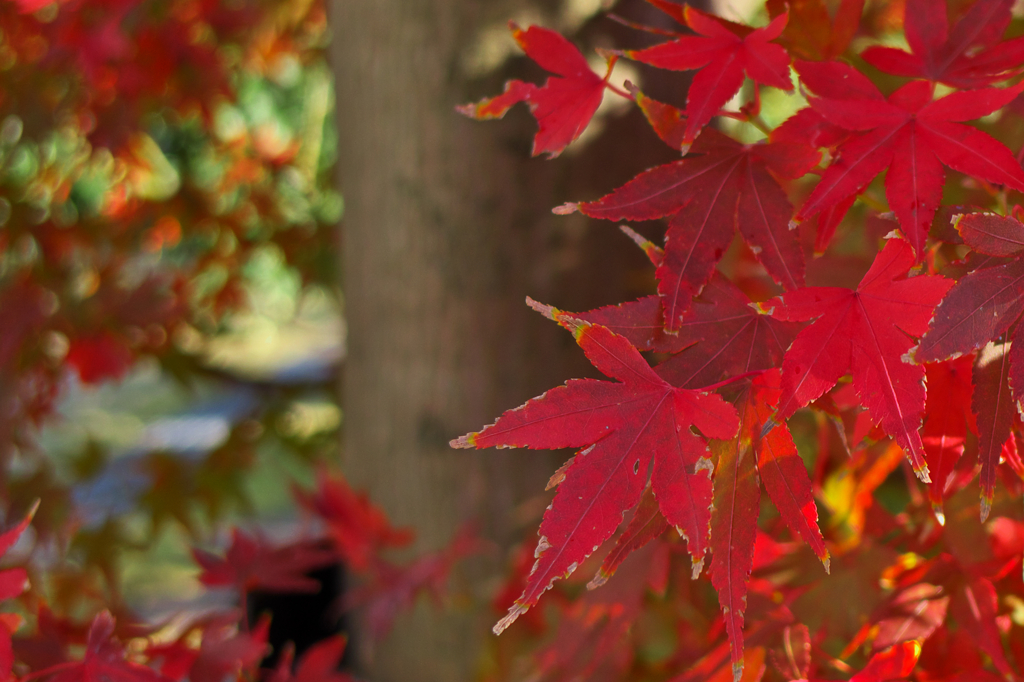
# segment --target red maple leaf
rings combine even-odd
[[[266,682],[354,682],[354,678],[345,673],[337,672],[346,647],[347,641],[344,636],[335,636],[314,644],[301,656],[293,673],[292,666],[294,655],[294,646],[289,644],[282,655],[279,664],[272,674],[266,678]]]
[[[734,680],[741,680],[743,668],[743,623],[747,602],[748,583],[752,567],[760,499],[760,489],[752,443],[753,430],[761,430],[752,392],[748,391],[741,401],[740,412],[741,425],[738,437],[728,442],[718,441],[712,444],[711,452],[717,455],[714,496],[711,521],[712,555],[710,569],[711,581],[718,594],[719,602],[731,647],[731,660]]]
[[[761,436],[762,430],[774,413],[782,394],[779,369],[772,369],[754,379],[745,410],[754,450],[758,473],[770,498],[783,519],[794,535],[803,539],[823,564],[827,573],[829,569],[829,554],[818,526],[818,514],[809,477],[803,460],[799,455],[791,433],[786,425],[782,424]]]
[[[10,599],[21,594],[28,583],[28,577],[25,569],[18,567],[0,571],[0,600]],[[20,537],[32,520],[40,504],[38,499],[31,507],[23,519],[16,525],[0,534],[0,558],[8,551]]]
[[[935,306],[953,283],[939,276],[906,277],[914,261],[913,249],[901,239],[889,239],[856,290],[833,287],[810,287],[787,293],[760,305],[780,320],[816,320],[798,334],[783,360],[779,418],[786,419],[798,408],[816,399],[833,387],[842,375],[851,372],[855,390],[874,421],[906,450],[913,468],[924,481],[929,480],[919,429],[925,405],[924,368],[904,362],[903,357],[914,346],[907,334],[917,336],[924,333]]]
[[[804,281],[804,261],[796,233],[789,229],[792,207],[773,173],[781,177],[799,178],[818,162],[819,154],[804,144],[778,143],[744,145],[712,129],[705,132],[684,159],[647,170],[600,200],[566,205],[555,210],[561,214],[577,210],[591,217],[610,220],[648,220],[670,216],[664,256],[656,272],[664,310],[664,329],[676,334],[694,297],[703,289],[738,229],[773,279],[788,289],[798,288]]]
[[[973,360],[969,355],[945,362],[931,363],[926,366],[926,384],[928,388],[922,437],[926,459],[932,480],[928,487],[931,505],[940,523],[944,522],[943,500],[956,464],[964,452],[964,446],[968,431],[977,433],[977,426],[971,412],[964,407],[969,404],[972,390],[971,367]]]
[[[103,611],[95,617],[89,630],[83,660],[58,664],[31,674],[31,678],[46,677],[52,682],[91,682],[95,680],[108,680],[112,682],[170,682],[168,678],[148,667],[127,660],[124,646],[120,644],[114,636],[115,620],[109,611]]]
[[[111,379],[120,380],[125,376],[134,359],[133,353],[122,339],[108,331],[104,331],[97,334],[77,338],[71,341],[66,357],[67,364],[75,369],[84,384],[97,384]]]
[[[36,608],[35,617],[36,627],[34,632],[23,634],[13,641],[14,652],[17,659],[33,670],[41,670],[69,662],[72,658],[69,651],[70,647],[81,647],[87,639],[88,625],[54,613],[46,604],[40,603]]]
[[[784,14],[772,20],[768,26],[756,29],[727,22],[686,5],[682,16],[687,26],[700,35],[680,37],[676,40],[626,54],[632,58],[659,68],[675,70],[700,70],[693,78],[687,96],[686,114],[687,120],[681,146],[684,154],[704,127],[739,90],[745,75],[759,83],[789,91],[793,88],[789,75],[789,56],[784,48],[770,42],[779,37],[786,25],[788,16]]]
[[[1015,260],[975,270],[960,279],[935,310],[935,315],[914,354],[917,362],[932,362],[972,352],[1006,333],[1024,311],[1024,260]],[[1012,218],[991,214],[980,213],[956,216],[954,224],[968,245],[979,253],[994,257],[1016,256],[1024,252],[1024,225]],[[1009,338],[1012,342],[1009,359],[1011,367],[1010,384],[1019,404],[1024,405],[1024,340],[1019,324]]]
[[[752,305],[750,300],[738,287],[723,276],[716,273],[682,318],[679,334],[665,334],[660,296],[650,296],[618,305],[604,307],[581,313],[570,313],[571,317],[604,326],[625,337],[639,350],[650,350],[674,355],[656,367],[656,371],[671,384],[684,388],[696,388],[709,385],[733,376],[778,366],[801,325],[774,320]],[[663,251],[627,228],[622,229],[637,240],[656,266],[662,262]]]
[[[706,442],[690,429],[695,427],[708,438],[732,438],[738,427],[735,409],[716,395],[673,387],[655,373],[628,340],[603,327],[578,320],[547,306],[534,304],[541,311],[570,330],[593,365],[618,383],[586,379],[572,380],[502,415],[495,424],[452,441],[452,447],[483,447],[582,448],[568,468],[541,525],[537,559],[523,594],[494,629],[499,633],[536,602],[558,577],[566,576],[615,532],[626,510],[638,505],[653,461],[652,486],[663,515],[687,540],[696,575],[702,566],[708,541],[712,488]]]
[[[981,461],[982,517],[987,517],[994,491],[996,471],[1003,445],[1010,436],[1010,428],[1024,396],[1024,340],[1019,323],[1012,332],[1011,327],[1024,314],[1024,261],[1015,260],[975,270],[961,278],[936,308],[934,316],[914,353],[916,362],[932,362],[970,353],[1010,332],[1008,336],[980,354],[974,369],[974,395],[972,402],[979,435],[979,457]],[[1014,256],[1024,252],[1024,225],[1012,218],[991,214],[980,213],[957,216],[954,223],[964,240],[977,252],[992,257]]]
[[[907,0],[905,7],[904,30],[911,52],[889,47],[871,47],[860,54],[863,59],[884,72],[914,78],[922,78],[960,88],[978,88],[1006,79],[1019,72],[1024,61],[1024,36],[1000,42],[1010,21],[1013,0],[977,0],[950,30],[948,23],[946,3],[941,0]]]
[[[977,356],[972,375],[974,389],[970,406],[976,417],[979,437],[978,454],[981,465],[980,479],[981,493],[980,519],[983,523],[988,517],[994,496],[997,468],[1007,446],[1014,447],[1012,428],[1018,416],[1010,389],[1010,374],[1013,363],[1013,352],[1006,341],[988,344]]]
[[[507,81],[503,94],[476,103],[456,107],[460,113],[481,120],[503,117],[511,107],[520,102],[526,102],[540,125],[533,144],[533,156],[548,153],[549,158],[555,157],[569,144],[582,134],[600,105],[617,56],[609,55],[606,75],[602,78],[594,73],[581,53],[572,43],[555,31],[535,26],[522,30],[514,22],[510,22],[510,28],[516,41],[528,56],[546,70],[557,75],[549,78],[542,87],[518,80]]]
[[[369,638],[376,641],[383,640],[390,631],[397,616],[404,610],[410,608],[421,593],[429,594],[438,605],[445,593],[449,577],[455,565],[464,558],[480,551],[480,541],[470,525],[460,529],[447,545],[435,551],[424,553],[408,564],[400,566],[384,560],[377,560],[367,582],[345,594],[344,603],[345,608],[361,609],[364,614],[364,627]]]
[[[734,679],[740,679],[743,667],[743,623],[747,600],[748,583],[753,565],[758,513],[760,509],[760,478],[784,520],[794,533],[805,539],[828,569],[829,556],[817,523],[817,511],[805,465],[797,452],[788,428],[781,426],[762,435],[763,426],[771,419],[780,395],[778,370],[770,370],[756,377],[738,399],[740,426],[738,436],[729,442],[716,441],[711,444],[712,452],[718,455],[711,526],[711,581],[717,591],[731,647],[731,657]]]
[[[267,638],[271,619],[263,617],[251,632],[239,632],[233,623],[226,618],[218,622],[213,622],[204,629],[202,640],[189,669],[188,678],[191,682],[223,682],[229,675],[233,679],[237,678],[240,672],[253,670],[268,652]]]
[[[999,598],[993,583],[988,579],[977,576],[963,576],[967,578],[961,588],[956,591],[950,605],[950,611],[961,627],[966,630],[980,650],[987,654],[1004,679],[1017,679],[1004,651],[1000,629],[997,620],[999,608]]]
[[[272,548],[261,538],[256,538],[235,527],[232,533],[232,542],[224,558],[198,549],[192,549],[193,557],[203,570],[198,579],[206,586],[233,586],[243,595],[252,590],[259,590],[271,592],[317,592],[320,588],[319,582],[305,575],[310,571],[338,561],[337,553],[311,541],[298,541],[282,547]]]
[[[589,591],[577,598],[563,613],[556,632],[550,642],[532,652],[533,668],[526,679],[548,682],[575,680],[628,679],[635,645],[630,635],[635,623],[643,617],[646,592],[651,589],[652,575],[658,573],[669,557],[664,551],[659,558],[658,550],[668,549],[666,545],[650,547],[642,551],[624,566],[615,579],[602,589]]]
[[[588,589],[594,589],[606,583],[628,556],[662,534],[669,526],[661,511],[650,484],[644,492],[640,502],[626,527],[617,539],[612,551],[606,556],[596,575],[587,585]]]
[[[787,680],[807,679],[811,661],[811,639],[809,629],[804,624],[797,624],[785,627],[782,634],[782,644],[780,652],[772,651],[770,657],[775,668],[779,670]]]
[[[508,564],[504,579],[489,605],[495,614],[503,615],[513,608],[516,601],[526,588],[528,578],[536,559],[536,542],[532,542],[531,538],[527,538],[516,549]],[[534,635],[540,635],[546,632],[550,623],[541,609],[528,610],[519,621],[519,630]],[[554,601],[561,609],[569,601],[559,591],[555,591],[547,598],[547,606],[551,606]]]
[[[716,274],[684,315],[680,327],[679,339],[688,339],[690,343],[685,349],[657,366],[658,374],[674,385],[686,388],[704,386],[749,372],[769,369],[780,365],[785,353],[799,330],[800,324],[780,321],[762,313],[738,287],[723,276]]]
[[[190,621],[188,626],[177,639],[167,643],[153,644],[147,647],[146,654],[150,661],[161,660],[160,669],[164,676],[177,680],[185,677],[196,682],[222,682],[226,679],[236,679],[240,670],[253,670],[268,652],[267,641],[270,624],[269,615],[262,617],[250,632],[239,631],[238,624],[243,615],[237,611],[209,613]]]
[[[821,0],[767,0],[766,7],[772,18],[788,12],[789,18],[787,24],[778,41],[790,54],[804,59],[825,60],[834,59],[844,52],[857,31],[863,11],[864,0],[840,0],[833,19],[828,10],[834,4],[827,4]]]
[[[828,569],[829,556],[817,524],[817,511],[808,474],[787,427],[783,424],[762,437],[760,431],[774,413],[780,395],[778,370],[770,370],[757,377],[740,402],[741,434],[747,434],[741,443],[735,440],[721,447],[753,447],[756,470],[774,504],[793,533],[805,540]],[[595,587],[604,583],[627,556],[661,534],[669,526],[660,511],[652,490],[648,487],[634,515],[588,587]],[[734,462],[735,456],[727,452],[731,465],[747,467],[749,462]],[[713,550],[718,544],[713,515],[712,526]],[[752,490],[746,478],[742,479],[748,493]],[[715,504],[715,508],[725,508],[724,500]],[[726,494],[717,486],[715,496]]]
[[[332,476],[325,468],[318,471],[316,491],[308,492],[295,488],[293,493],[299,504],[322,519],[327,525],[330,538],[350,568],[357,571],[364,571],[373,564],[379,551],[385,548],[407,546],[413,539],[413,532],[407,528],[394,528],[383,510],[371,502],[366,494],[355,492],[341,476]]]
[[[976,119],[1005,106],[1024,89],[1024,84],[1006,89],[987,88],[968,92],[955,92],[933,102],[934,85],[926,81],[914,81],[900,88],[886,99],[876,89],[868,94],[858,89],[855,96],[841,99],[826,95],[809,98],[810,106],[829,123],[854,133],[838,147],[836,156],[794,218],[799,221],[836,206],[861,192],[876,175],[887,168],[886,195],[905,235],[920,256],[945,183],[943,165],[984,180],[1024,191],[1024,170],[1006,147],[988,135],[958,122]],[[809,67],[819,73],[833,71],[833,80],[841,82],[850,68],[828,64],[816,64]],[[808,64],[798,61],[797,70],[802,73]]]
[[[845,63],[835,61],[827,62],[797,61],[801,84],[820,97],[835,99],[883,99],[874,83],[857,69]],[[816,148],[820,147],[835,148],[853,134],[844,128],[829,122],[812,108],[803,108],[770,133],[770,139],[779,141],[802,142]]]
[[[948,592],[943,586],[925,582],[914,582],[896,590],[888,599],[875,610],[853,641],[847,646],[846,651],[853,651],[870,637],[873,650],[880,650],[910,640],[923,641],[932,635],[945,621],[950,598]]]
[[[651,127],[661,140],[674,150],[682,150],[686,128],[686,116],[682,109],[663,103],[648,97],[637,87],[628,81],[626,85]]]
[[[876,87],[868,78],[851,66],[840,62],[800,62],[800,80],[805,87],[820,96],[836,99],[846,99],[859,97],[873,99],[879,96]],[[835,154],[835,150],[854,133],[830,122],[812,108],[807,107],[794,114],[771,132],[768,138],[774,142],[804,143],[816,148],[827,148]],[[857,198],[854,194],[821,211],[817,217],[817,237],[814,250],[819,255],[824,253],[838,225]]]
[[[0,680],[6,681],[12,679],[12,669],[14,661],[14,654],[11,636],[20,623],[21,618],[14,613],[0,614]],[[28,584],[28,575],[24,568],[17,567],[0,571],[0,600],[6,600],[20,595]],[[39,505],[37,500],[23,519],[15,526],[0,534],[0,558],[4,555],[18,539],[30,523]]]
[[[862,670],[851,677],[849,682],[895,682],[906,679],[914,668],[921,653],[921,643],[915,640],[911,640],[875,654],[868,662]]]

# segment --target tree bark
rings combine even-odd
[[[415,527],[419,550],[436,549],[448,541],[462,522],[482,519],[486,528],[513,506],[530,472],[511,465],[510,456],[451,450],[448,440],[484,424],[513,400],[528,398],[529,375],[539,370],[525,362],[531,346],[538,357],[545,352],[527,340],[540,327],[521,303],[513,304],[506,292],[530,290],[522,282],[544,275],[544,250],[536,243],[551,203],[525,200],[532,184],[520,151],[503,146],[499,135],[453,111],[470,96],[460,72],[460,47],[468,43],[482,17],[479,8],[462,0],[338,0],[332,4],[340,145],[340,182],[347,206],[343,227],[343,287],[348,334],[343,394],[344,422],[343,460],[345,473],[386,509],[396,523]],[[486,627],[478,608],[434,610],[421,608],[399,622],[394,634],[373,652],[361,651],[367,674],[381,682],[470,680]]]
[[[570,309],[624,301],[623,282],[644,265],[643,256],[611,227],[591,230],[582,216],[555,217],[549,209],[567,200],[595,198],[581,187],[595,175],[594,158],[547,160],[529,158],[529,143],[536,125],[521,106],[498,125],[477,123],[455,113],[454,106],[502,91],[503,76],[474,82],[464,73],[464,52],[484,26],[507,20],[524,0],[331,0],[332,58],[336,81],[340,185],[346,205],[342,229],[342,281],[348,334],[343,387],[343,466],[347,476],[386,509],[396,523],[416,527],[419,550],[435,549],[448,542],[460,524],[472,519],[497,549],[470,566],[466,583],[470,606],[439,611],[423,608],[401,621],[392,636],[370,653],[364,639],[361,653],[369,678],[381,682],[469,680],[496,615],[481,607],[505,566],[503,549],[522,536],[524,524],[532,535],[547,500],[542,493],[546,479],[559,463],[541,453],[518,451],[456,451],[447,441],[493,421],[497,415],[571,376],[592,373],[570,336],[523,305],[525,294]],[[619,183],[650,163],[643,144],[617,142],[630,161],[617,170]],[[602,192],[615,186],[601,176]]]

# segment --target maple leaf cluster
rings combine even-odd
[[[523,556],[500,603],[508,610],[493,629],[499,634],[523,616],[534,638],[548,626],[530,615],[550,588],[563,618],[553,644],[532,657],[538,679],[568,679],[584,670],[595,679],[627,679],[632,673],[676,680],[820,679],[838,673],[860,682],[902,679],[961,680],[1018,679],[1024,624],[1004,610],[1021,592],[1019,526],[1003,508],[986,527],[971,519],[968,483],[980,475],[981,520],[1020,493],[1024,470],[1018,450],[1024,401],[1024,338],[1017,340],[1024,310],[1024,212],[1014,205],[1024,192],[1022,108],[1024,41],[1008,0],[865,2],[767,2],[761,27],[746,26],[670,0],[646,0],[682,27],[651,47],[602,52],[609,69],[596,75],[577,46],[548,28],[511,26],[514,37],[527,56],[553,75],[542,86],[512,80],[502,94],[458,110],[479,119],[500,117],[518,102],[526,102],[539,125],[532,153],[556,156],[585,131],[606,93],[632,100],[677,158],[643,172],[602,198],[563,204],[553,211],[619,222],[665,221],[660,245],[623,226],[652,262],[654,295],[617,305],[576,313],[526,299],[533,308],[568,330],[593,366],[611,380],[572,379],[450,443],[459,448],[516,447],[576,450],[548,485],[557,490],[540,523],[533,560]],[[653,100],[635,83],[613,84],[613,66],[622,58],[665,70],[693,72],[681,106]],[[678,641],[673,654],[655,662],[644,655],[642,611],[673,594],[707,621],[660,612]],[[701,611],[701,588],[678,582],[677,569],[696,578],[707,567],[720,612]],[[583,567],[594,575],[583,598],[555,587]],[[765,102],[801,102],[775,125]],[[812,575],[798,544],[808,545],[825,570]],[[894,511],[881,504],[893,487],[906,492]],[[844,661],[861,655],[859,671]],[[907,49],[889,47],[904,36]]]
[[[245,609],[229,608],[184,613],[169,623],[146,623],[123,604],[100,611],[84,623],[79,617],[54,614],[29,578],[35,568],[13,567],[0,571],[0,597],[6,604],[16,599],[34,622],[34,628],[26,628],[22,616],[12,612],[0,615],[0,678],[14,682],[43,679],[65,681],[105,679],[123,682],[222,682],[227,679],[273,682],[348,682],[355,679],[340,669],[347,642],[342,634],[311,644],[295,661],[295,647],[287,643],[273,668],[260,668],[270,650],[271,614],[245,613]],[[439,601],[446,599],[448,578],[457,561],[479,550],[479,541],[468,527],[441,550],[421,554],[401,564],[387,558],[387,549],[408,544],[414,539],[409,529],[394,528],[380,509],[350,487],[344,479],[321,468],[314,491],[296,490],[296,495],[321,530],[279,546],[264,537],[235,528],[225,554],[193,548],[193,558],[199,570],[198,581],[207,588],[230,591],[232,603],[246,605],[253,592],[292,594],[319,592],[321,585],[309,575],[320,568],[346,566],[358,583],[358,589],[329,607],[339,613],[358,607],[370,611],[373,630],[361,634],[377,640],[387,635],[396,616],[412,605],[419,594],[428,593]],[[0,535],[0,556],[8,552],[22,537],[39,507],[38,501],[21,521]]]

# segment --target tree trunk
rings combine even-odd
[[[372,652],[361,650],[368,677],[379,682],[470,680],[482,643],[497,616],[483,606],[507,561],[501,550],[523,535],[523,524],[533,533],[547,499],[541,495],[547,478],[559,463],[535,451],[453,451],[447,441],[493,421],[497,415],[567,378],[590,371],[571,336],[523,305],[525,294],[570,309],[625,300],[622,283],[645,261],[612,227],[588,228],[585,217],[553,217],[550,208],[570,199],[589,199],[569,172],[573,161],[529,159],[529,145],[535,125],[521,106],[498,125],[475,122],[455,113],[454,106],[502,91],[503,76],[475,83],[464,74],[464,52],[485,25],[506,21],[524,0],[332,0],[333,54],[338,106],[340,185],[346,202],[342,249],[343,288],[348,336],[343,385],[344,430],[343,463],[347,476],[386,509],[396,523],[416,527],[419,551],[446,544],[461,524],[472,519],[497,549],[470,566],[466,582],[472,606],[438,611],[423,607],[401,621],[392,636]],[[651,160],[633,140],[622,146],[630,161],[615,180],[620,183]],[[580,177],[593,178],[595,162],[584,155],[574,160]],[[592,257],[596,253],[619,252],[613,260]],[[615,185],[602,176],[603,192]]]
[[[344,469],[355,485],[366,488],[398,523],[416,528],[419,550],[436,549],[448,541],[462,522],[483,519],[487,536],[519,497],[515,479],[530,478],[528,469],[513,468],[510,455],[451,450],[448,440],[481,426],[512,402],[529,397],[529,348],[539,357],[546,352],[527,340],[539,326],[520,301],[513,305],[507,292],[530,290],[523,282],[543,274],[545,267],[529,258],[531,235],[539,235],[551,202],[524,201],[531,185],[521,153],[503,147],[496,131],[457,115],[453,108],[470,96],[459,74],[459,48],[472,38],[480,12],[464,0],[339,0],[332,5],[340,140],[341,188],[346,201],[342,266],[348,341],[344,381]],[[478,610],[418,608],[375,652],[362,651],[367,673],[378,682],[470,680],[487,624]],[[536,258],[542,261],[546,250],[536,247]]]

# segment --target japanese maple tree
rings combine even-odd
[[[1024,172],[1023,23],[1008,0],[776,2],[752,10],[749,25],[670,0],[646,0],[680,28],[646,27],[627,16],[611,19],[659,37],[655,46],[601,51],[609,68],[593,73],[579,48],[546,27],[511,28],[526,56],[554,75],[542,86],[512,80],[502,95],[458,109],[477,119],[500,117],[523,101],[539,123],[533,154],[557,155],[581,136],[605,96],[626,98],[638,107],[667,148],[664,161],[601,197],[570,197],[553,211],[618,222],[651,260],[648,297],[573,313],[527,299],[530,306],[568,330],[593,366],[608,379],[572,379],[450,443],[459,448],[518,447],[576,450],[549,482],[553,498],[497,606],[509,610],[495,625],[499,653],[550,637],[532,657],[533,679],[812,680],[1018,680],[1024,664],[1024,623],[1015,610],[1022,598],[1022,460],[1018,452],[1024,403],[1024,269]],[[659,102],[643,93],[643,83],[615,81],[616,59],[692,74],[676,102]],[[558,622],[530,615],[539,608]]]
[[[607,19],[645,33],[645,41],[592,50],[544,26],[511,24],[512,39],[547,77],[510,81],[496,96],[457,107],[473,119],[497,119],[522,103],[538,123],[532,154],[557,157],[582,139],[608,97],[635,104],[664,150],[664,161],[594,196],[564,196],[552,211],[620,230],[647,256],[646,296],[575,312],[526,298],[593,366],[593,376],[569,380],[451,443],[460,448],[514,447],[565,450],[566,463],[548,481],[552,496],[494,598],[496,622],[488,680],[955,681],[1019,680],[1024,674],[1021,415],[1024,411],[1024,124],[1024,21],[1010,0],[769,0],[743,18],[667,0],[646,0],[662,22],[613,14]],[[233,422],[222,444],[192,459],[153,447],[121,478],[107,476],[111,454],[95,443],[58,468],[35,439],[72,383],[94,385],[123,378],[146,357],[186,384],[222,377],[197,351],[246,305],[246,272],[269,254],[300,273],[301,286],[328,283],[326,230],[338,216],[338,201],[327,188],[326,82],[317,66],[327,37],[320,3],[204,0],[6,0],[0,6],[0,460],[4,467],[0,586],[0,678],[22,682],[38,680],[348,680],[338,667],[349,643],[333,636],[301,652],[287,645],[264,667],[273,621],[248,610],[253,593],[307,593],[320,588],[309,572],[342,560],[358,580],[336,608],[364,610],[368,640],[381,637],[420,594],[440,598],[455,563],[484,548],[468,526],[440,550],[399,561],[389,552],[409,546],[415,529],[395,527],[374,503],[323,466],[334,430],[319,440],[281,435],[294,397],[284,388]],[[156,623],[139,618],[121,591],[119,557],[171,526],[187,534],[197,583],[237,604]],[[291,490],[309,525],[289,542],[222,522],[249,503],[242,474],[253,468],[257,446],[271,439],[301,460],[314,484]],[[631,61],[680,80],[675,91],[620,79],[614,68]],[[267,117],[275,98],[300,94],[302,124]],[[133,506],[133,517],[90,505],[91,496]],[[312,388],[331,391],[329,376]]]

